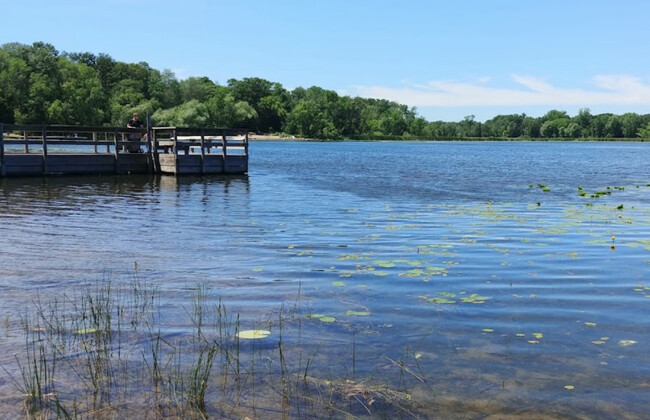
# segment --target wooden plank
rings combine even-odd
[[[96,165],[100,166],[109,165],[114,165],[114,159],[113,155],[103,154],[48,154],[48,165],[65,166],[89,166]]]
[[[49,164],[48,167],[48,174],[114,174],[115,172],[114,166],[112,161],[110,165],[78,165],[72,166],[66,165],[62,166]]]
[[[43,169],[42,156],[35,154],[28,155],[24,154],[16,155],[7,154],[5,157],[5,172],[7,176],[16,175],[43,175]]]

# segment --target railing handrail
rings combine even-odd
[[[93,126],[61,125],[28,124],[3,124],[3,129],[5,132],[12,131],[42,132],[44,130],[47,132],[86,132],[90,133],[95,132],[141,132],[143,133],[147,131],[146,127],[135,128],[125,127]]]

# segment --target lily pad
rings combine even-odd
[[[334,281],[336,282],[332,282],[332,285],[336,287],[344,287],[345,285],[345,283],[341,281]]]
[[[455,304],[456,302],[457,301],[441,297],[436,297],[432,298],[428,298],[427,301],[428,301],[435,304]]]
[[[467,303],[481,304],[485,302],[486,300],[490,300],[491,298],[492,297],[481,296],[477,294],[472,294],[468,297],[465,297],[461,299],[462,302]]]
[[[328,323],[332,323],[335,322],[335,318],[330,316],[325,315],[323,314],[316,313],[308,315],[308,317],[317,319],[321,321],[322,322]]]
[[[346,313],[347,315],[352,316],[369,316],[370,314],[370,312],[366,311],[356,311],[348,310]]]
[[[96,328],[82,328],[84,329],[79,329],[74,332],[77,334],[83,335],[86,334],[92,334],[97,332],[99,330]]]
[[[262,339],[268,337],[271,333],[271,332],[267,330],[263,330],[255,329],[253,330],[247,330],[239,331],[236,336],[241,339]]]
[[[377,260],[373,262],[376,265],[382,268],[391,268],[395,266],[395,262],[387,260]]]

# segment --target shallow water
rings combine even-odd
[[[641,417],[650,410],[650,330],[647,315],[650,293],[650,149],[645,143],[403,142],[297,143],[253,142],[250,147],[250,174],[245,177],[178,177],[121,176],[0,179],[0,307],[7,323],[0,362],[7,367],[25,344],[17,333],[20,318],[36,300],[67,293],[93,281],[130,282],[134,270],[160,289],[165,330],[171,334],[188,329],[187,309],[198,284],[210,287],[210,302],[222,301],[232,313],[239,313],[242,329],[270,324],[282,308],[293,307],[300,316],[300,338],[288,325],[282,339],[319,353],[314,369],[335,377],[381,376],[398,387],[401,383],[393,362],[408,354],[411,366],[427,379],[408,386],[413,398],[429,413],[447,418],[539,412],[549,417]],[[11,381],[0,381],[0,394],[12,395]],[[319,314],[336,318],[331,324],[308,315]],[[607,194],[591,197],[597,190]]]

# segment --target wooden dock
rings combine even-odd
[[[132,129],[128,128],[100,127],[20,125],[0,123],[0,176],[58,175],[71,174],[139,174],[154,173],[179,175],[186,174],[244,174],[248,172],[248,132],[244,130],[201,128],[157,127]]]

